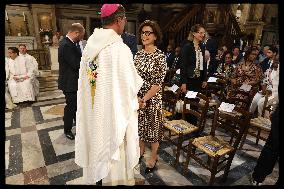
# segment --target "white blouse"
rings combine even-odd
[[[203,59],[202,51],[200,50],[195,50],[196,54],[196,68],[200,67],[199,68],[199,70],[203,70],[203,63],[204,57]],[[199,67],[198,65],[199,63]]]

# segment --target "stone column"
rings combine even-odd
[[[58,73],[59,68],[58,55],[58,46],[50,46],[49,48],[50,52],[51,64],[51,72],[54,73]]]
[[[262,16],[264,8],[264,4],[256,4],[255,17],[254,15],[255,20],[260,21],[262,20]]]
[[[242,15],[240,18],[240,22],[241,24],[245,24],[246,23],[249,16],[249,14],[250,4],[243,4]]]

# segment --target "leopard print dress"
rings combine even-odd
[[[152,85],[157,85],[162,86],[163,81],[166,74],[166,58],[164,54],[161,50],[157,49],[151,53],[146,52],[142,49],[136,53],[134,59],[134,63],[138,73],[142,78],[144,82],[138,94],[138,97],[143,98],[145,94],[149,91]],[[156,95],[149,99],[146,103],[146,107],[138,111],[138,132],[140,140],[152,143],[161,141],[163,136],[163,127],[162,120],[163,122],[162,111],[162,91],[160,88],[160,91],[156,93]]]

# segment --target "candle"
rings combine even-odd
[[[8,21],[8,14],[6,10],[5,12],[5,16],[7,21]]]
[[[25,21],[26,21],[25,15],[23,11],[24,22]]]

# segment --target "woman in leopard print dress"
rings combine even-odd
[[[139,110],[138,125],[138,129],[140,141],[140,152],[141,158],[145,151],[145,142],[151,143],[151,157],[146,168],[145,173],[148,173],[152,171],[156,164],[158,156],[157,153],[158,147],[163,135],[162,114],[162,99],[161,88],[166,72],[166,58],[163,52],[156,47],[157,43],[161,41],[161,37],[162,37],[160,29],[157,23],[153,21],[147,20],[140,25],[139,30],[143,47],[135,56],[134,61],[136,67],[139,75],[141,76],[144,81],[144,83],[139,92],[137,97],[141,98],[141,101],[144,106]]]

